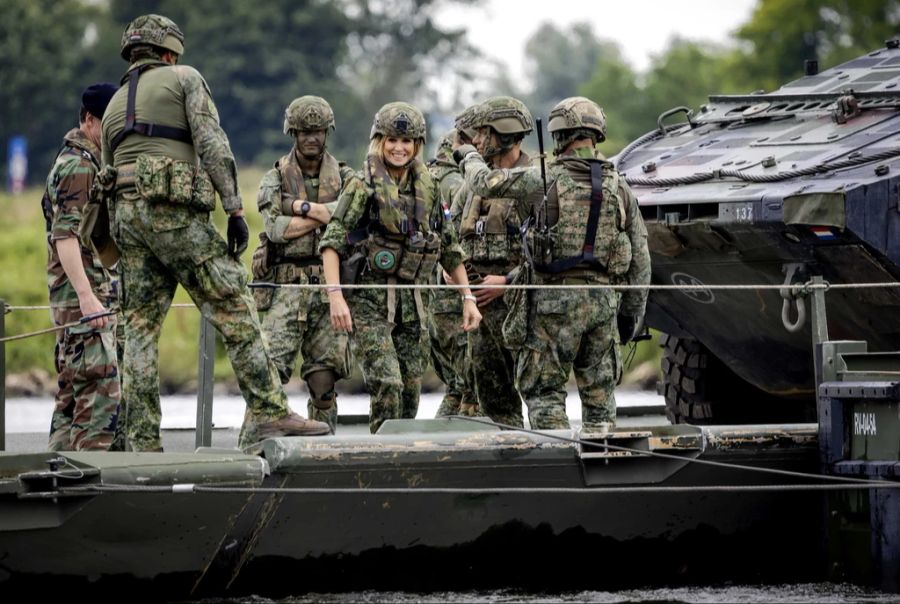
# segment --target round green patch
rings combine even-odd
[[[376,253],[374,257],[375,264],[378,269],[384,271],[392,269],[396,262],[395,254],[388,250],[381,250]]]

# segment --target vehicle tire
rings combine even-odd
[[[663,357],[661,361],[662,379],[659,384],[659,393],[664,396],[667,416],[672,423],[721,424],[765,423],[779,421],[808,421],[808,407],[767,393],[746,382],[727,367],[701,343],[694,339],[661,334],[660,345],[663,349]]]

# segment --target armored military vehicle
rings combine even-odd
[[[818,74],[815,62],[806,62],[806,75],[773,92],[736,96],[711,96],[696,116],[683,106],[660,115],[658,128],[630,144],[614,159],[638,197],[649,232],[654,284],[674,284],[684,288],[651,292],[646,324],[665,333],[662,389],[672,421],[731,423],[808,419],[814,417],[814,382],[810,328],[801,285],[816,274],[833,284],[891,283],[900,275],[900,40],[889,40],[885,47]],[[874,351],[900,348],[900,289],[889,287],[829,290],[828,294],[828,326],[832,339],[866,339]],[[712,287],[724,285],[785,285],[782,289],[735,290]]]

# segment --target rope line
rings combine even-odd
[[[289,494],[302,495],[333,495],[337,494],[396,495],[406,494],[439,495],[542,494],[605,495],[639,493],[719,493],[764,492],[831,491],[886,489],[900,489],[900,482],[874,482],[870,484],[806,484],[660,486],[566,487],[513,487],[479,488],[437,487],[377,488],[357,487],[350,488],[286,487],[250,487],[208,486],[187,483],[167,486],[119,485],[89,485],[59,488],[59,493],[121,493],[230,494],[273,495]]]
[[[113,315],[119,312],[112,310],[93,314],[85,316],[78,320],[61,325],[35,331],[11,336],[4,337],[0,338],[0,343],[24,339],[53,332],[59,331],[84,324],[95,319]]]
[[[731,177],[742,181],[756,183],[771,183],[798,177],[819,174],[892,158],[900,154],[900,149],[891,149],[878,153],[858,158],[829,162],[802,169],[788,171],[771,174],[749,174],[740,170],[730,169],[722,169],[696,173],[690,176],[673,178],[658,178],[626,177],[626,181],[629,185],[642,186],[673,186],[685,184],[692,184],[709,180]]]
[[[390,289],[453,290],[468,288],[474,290],[489,289],[512,290],[518,289],[533,290],[553,289],[566,290],[574,290],[657,291],[710,291],[781,290],[786,287],[799,288],[805,293],[820,290],[887,289],[900,287],[900,282],[834,283],[827,282],[819,284],[809,281],[805,283],[783,284],[649,284],[645,285],[629,284],[487,284],[461,285],[435,284],[346,284],[339,286],[346,290],[367,289],[383,290]],[[323,283],[293,284],[281,284],[265,282],[252,282],[247,285],[251,288],[266,288],[309,289],[315,290],[333,287]],[[49,305],[6,305],[6,312],[16,311],[49,310]],[[197,308],[193,303],[171,304],[171,308]]]

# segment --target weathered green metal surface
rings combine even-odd
[[[763,550],[788,531],[801,542],[795,552],[809,557],[800,574],[811,572],[820,529],[813,513],[822,500],[814,493],[751,492],[738,494],[672,493],[604,493],[605,485],[682,486],[779,483],[784,478],[692,465],[691,458],[809,471],[816,467],[815,426],[709,428],[669,425],[600,435],[581,435],[601,448],[551,438],[579,436],[571,430],[539,435],[450,420],[407,421],[386,425],[385,434],[338,437],[270,439],[258,448],[263,457],[206,449],[194,454],[103,453],[0,455],[0,592],[16,587],[43,594],[77,588],[84,593],[129,584],[148,597],[177,598],[256,593],[274,597],[296,594],[298,577],[309,590],[396,587],[409,589],[491,585],[552,586],[555,576],[585,587],[647,580],[648,576],[675,581],[688,566],[702,576],[746,568],[758,569]],[[287,488],[278,492],[184,492],[187,484]],[[87,493],[66,488],[88,485],[120,485],[115,492]],[[776,572],[788,566],[777,554],[766,557],[766,568]],[[675,461],[647,457],[655,451],[675,455]],[[141,487],[176,487],[165,492],[140,492]],[[51,470],[47,461],[61,457],[64,461]],[[726,567],[717,552],[730,551]],[[624,445],[635,450],[627,452],[610,448]],[[534,572],[536,558],[544,570]]]

